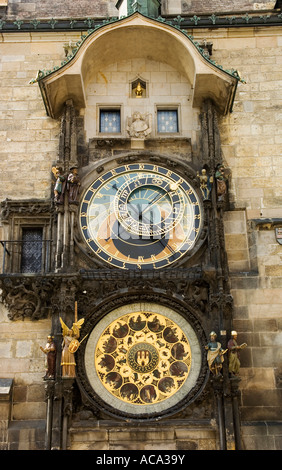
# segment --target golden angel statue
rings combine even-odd
[[[81,327],[84,322],[84,318],[74,322],[70,329],[63,321],[60,316],[60,322],[61,322],[63,338],[62,349],[61,363],[62,369],[62,377],[75,377],[75,368],[76,364],[74,354],[77,350],[80,345],[78,339],[80,336],[80,331]]]

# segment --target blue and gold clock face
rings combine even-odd
[[[80,209],[80,223],[83,236],[90,249],[101,259],[115,267],[123,269],[158,269],[167,267],[181,258],[184,254],[192,251],[199,236],[202,224],[202,209],[199,197],[191,185],[176,173],[163,167],[147,163],[134,163],[136,164],[123,165],[108,171],[99,177],[85,192]]]

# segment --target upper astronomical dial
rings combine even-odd
[[[202,221],[202,208],[197,194],[190,184],[176,173],[163,167],[145,163],[123,165],[107,172],[98,178],[86,191],[80,209],[80,222],[82,233],[88,245],[100,258],[116,267],[124,269],[156,269],[168,266],[188,252],[193,248],[200,232]]]
[[[136,175],[132,175],[130,179],[123,184],[118,191],[115,200],[115,212],[122,226],[130,233],[134,233],[137,235],[152,236],[165,234],[175,227],[182,217],[184,212],[184,200],[180,191],[178,183],[173,183],[166,177],[160,177],[149,173],[144,176]]]

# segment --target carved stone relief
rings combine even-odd
[[[2,291],[1,296],[1,300],[8,310],[8,318],[13,321],[26,319],[35,320],[46,318],[51,314],[51,301],[50,294],[57,286],[54,278],[47,279],[46,277],[40,278],[38,276],[35,278],[26,278],[22,277],[7,277],[0,279],[0,284]]]
[[[132,116],[127,118],[127,132],[130,138],[138,138],[140,139],[148,137],[151,133],[152,131],[152,118],[151,114],[142,115],[139,111],[135,111]]]

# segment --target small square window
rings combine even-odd
[[[121,131],[121,127],[120,110],[118,109],[100,109],[100,118],[99,131],[102,133],[120,133]]]
[[[162,110],[158,110],[157,113],[157,125],[158,133],[176,133],[179,131],[178,124],[178,111],[176,110],[170,110],[164,109]]]

